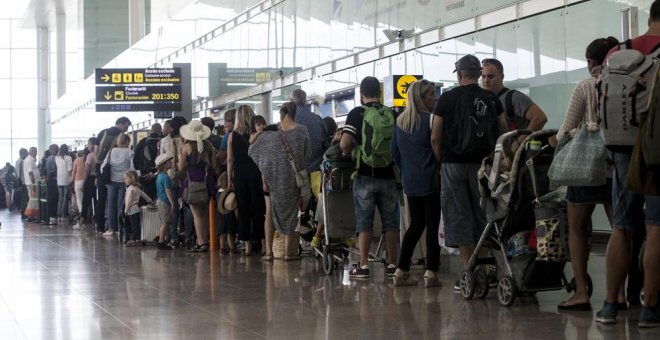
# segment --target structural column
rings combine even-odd
[[[141,39],[145,36],[145,0],[129,0],[129,46],[131,46]]]
[[[50,88],[49,75],[50,71],[49,58],[49,31],[47,27],[37,27],[37,78],[38,84],[37,89],[38,113],[37,117],[38,125],[38,143],[37,147],[40,155],[46,150],[47,146],[51,139],[50,110],[49,112],[50,96]]]

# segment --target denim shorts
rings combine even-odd
[[[571,203],[576,204],[612,204],[612,179],[608,178],[605,185],[590,187],[568,187],[566,196],[566,200]]]
[[[445,244],[449,247],[454,247],[476,245],[487,223],[485,216],[479,204],[480,198],[478,186],[477,175],[480,165],[475,163],[445,163],[441,165],[441,203],[443,220],[445,227]]]
[[[372,231],[376,207],[378,208],[380,214],[383,232],[390,230],[399,230],[400,221],[399,204],[398,199],[399,197],[395,179],[382,179],[365,176],[359,176],[354,180],[353,187],[353,194],[356,218],[356,233]]]
[[[612,190],[614,216],[613,221],[614,228],[625,230],[632,230],[645,224],[660,225],[660,196],[641,195],[625,189],[629,164],[631,159],[631,154],[615,153],[613,157],[615,166]]]

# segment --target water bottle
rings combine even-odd
[[[542,145],[541,141],[535,140],[530,140],[527,145],[527,149],[531,151],[537,151],[541,149]]]

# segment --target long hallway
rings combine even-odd
[[[442,257],[441,270],[442,288],[405,287],[393,288],[392,281],[386,279],[382,265],[372,265],[372,279],[362,282],[351,282],[347,276],[348,266],[331,276],[325,276],[319,260],[308,257],[299,262],[262,263],[257,256],[248,257],[213,254],[189,254],[180,250],[158,251],[153,247],[125,248],[116,241],[95,236],[89,229],[74,233],[69,226],[50,227],[23,223],[18,215],[2,210],[0,214],[0,273],[0,339],[354,339],[660,339],[660,329],[641,330],[636,327],[639,307],[622,313],[618,324],[610,326],[595,325],[592,312],[557,313],[555,304],[569,296],[563,291],[540,293],[535,297],[519,298],[511,308],[501,307],[493,290],[485,300],[464,301],[452,288],[459,269],[458,258]],[[598,309],[603,298],[603,253],[593,253],[590,263],[595,289],[592,305]]]

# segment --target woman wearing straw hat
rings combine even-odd
[[[199,121],[193,121],[181,127],[180,134],[185,142],[179,153],[177,168],[182,174],[185,173],[181,186],[182,192],[186,192],[186,188],[190,186],[192,182],[205,182],[209,198],[213,195],[214,189],[213,173],[211,168],[213,153],[212,154],[213,146],[206,139],[210,136],[211,132],[209,128],[205,126]],[[204,203],[193,203],[188,201],[193,217],[197,239],[196,245],[189,251],[196,252],[205,252],[209,250],[208,239],[209,226],[208,213],[208,200]]]

